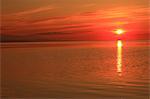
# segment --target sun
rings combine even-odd
[[[125,33],[125,30],[121,29],[117,29],[113,32],[115,32],[115,34],[120,35]]]

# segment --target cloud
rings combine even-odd
[[[20,17],[18,16],[30,15],[34,14],[39,13],[53,9],[54,8],[50,6],[48,7],[39,8],[22,12],[16,13],[14,19],[14,21],[12,17],[8,17],[12,20],[4,20],[5,26],[3,26],[3,32],[7,32],[12,33],[19,35],[26,34],[32,34],[40,36],[46,36],[51,37],[52,35],[56,37],[57,39],[56,35],[59,36],[64,36],[64,38],[69,35],[72,35],[73,38],[76,35],[90,35],[88,34],[95,35],[96,33],[99,35],[109,35],[110,31],[115,28],[121,27],[126,29],[129,30],[134,30],[137,34],[139,30],[140,31],[146,32],[147,31],[146,26],[143,25],[149,21],[146,20],[149,20],[148,13],[149,8],[147,8],[140,6],[124,7],[120,7],[103,10],[102,9],[94,11],[85,11],[81,13],[69,15],[59,16],[54,16],[44,17],[40,19],[33,19],[35,18],[29,19],[19,19]],[[8,19],[7,18],[3,18],[6,19]]]
[[[47,6],[45,7],[41,7],[32,9],[19,12],[17,12],[10,15],[14,16],[19,16],[30,15],[43,12],[48,11],[53,9],[55,8],[51,6]]]

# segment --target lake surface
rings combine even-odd
[[[149,46],[148,42],[144,41],[133,41],[129,42],[125,41],[118,41],[116,42],[62,42],[40,43],[6,43],[1,44],[1,75],[2,97],[9,98],[41,98],[39,99],[48,98],[56,98],[60,99],[65,98],[72,98],[81,99],[86,98],[95,99],[148,99],[149,95],[149,58]]]

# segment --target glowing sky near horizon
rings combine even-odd
[[[149,19],[148,12],[149,11],[148,0],[2,0],[2,29],[1,33],[3,40],[3,36],[8,40],[38,41],[53,40],[111,40],[115,39],[115,35],[112,31],[120,28],[126,31],[125,35],[123,35],[123,39],[131,40],[140,39],[148,39],[149,29],[148,23]]]

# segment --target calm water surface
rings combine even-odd
[[[2,95],[3,97],[16,98],[59,98],[57,99],[66,98],[83,98],[114,99],[148,99],[149,95],[149,54],[148,43],[144,42],[128,42],[118,41],[116,42],[63,42],[41,43],[9,43],[1,44],[2,46],[1,54],[2,54],[1,60],[2,77],[1,75]]]

